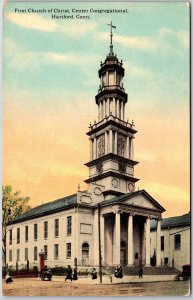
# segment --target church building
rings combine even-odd
[[[139,179],[135,178],[134,167],[138,162],[134,160],[134,142],[136,131],[134,122],[130,123],[125,119],[125,106],[128,100],[128,96],[123,85],[123,81],[125,74],[123,64],[113,52],[112,35],[112,27],[111,23],[110,50],[104,61],[100,65],[99,73],[100,85],[95,100],[98,107],[98,121],[91,124],[87,133],[90,145],[90,157],[85,164],[88,168],[88,177],[85,181],[88,185],[88,189],[84,191],[79,190],[74,194],[36,207],[26,212],[8,224],[7,251],[7,265],[14,268],[17,262],[19,268],[26,264],[28,259],[30,266],[39,266],[39,253],[43,251],[49,267],[74,265],[75,260],[78,266],[98,266],[101,254],[102,264],[113,266],[117,265],[128,266],[149,266],[151,257],[150,232],[151,219],[155,221],[155,235],[156,265],[160,267],[161,261],[160,245],[161,237],[160,221],[165,210],[155,199],[144,190],[136,190],[135,184]]]

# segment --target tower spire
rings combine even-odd
[[[112,37],[113,37],[112,28],[115,28],[116,30],[116,26],[112,25],[112,20],[111,23],[106,25],[110,26],[110,55],[114,55],[113,50]]]

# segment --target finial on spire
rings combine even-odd
[[[109,25],[111,27],[110,34],[110,55],[113,55],[113,50],[112,37],[113,37],[112,28],[115,28],[116,30],[116,26],[112,25],[112,20],[110,24],[106,24]]]

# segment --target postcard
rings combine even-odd
[[[2,239],[3,291],[4,296],[183,296],[190,294],[190,231],[191,223],[190,200],[190,2],[29,2],[4,2],[3,37],[3,178],[2,205],[3,235]]]

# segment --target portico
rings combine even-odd
[[[111,202],[115,202],[109,205],[108,201],[103,201],[101,204],[101,220],[100,224],[101,228],[101,245],[102,261],[109,265],[146,266],[150,266],[150,223],[151,219],[156,219],[158,224],[157,229],[157,260],[156,265],[160,266],[160,243],[159,245],[160,237],[160,217],[162,209],[156,201],[149,198],[147,192],[143,191],[140,191],[133,193],[132,204],[128,204],[128,201],[131,202],[131,196],[126,195],[114,198]],[[139,199],[140,197],[141,206],[133,204],[139,204]]]

